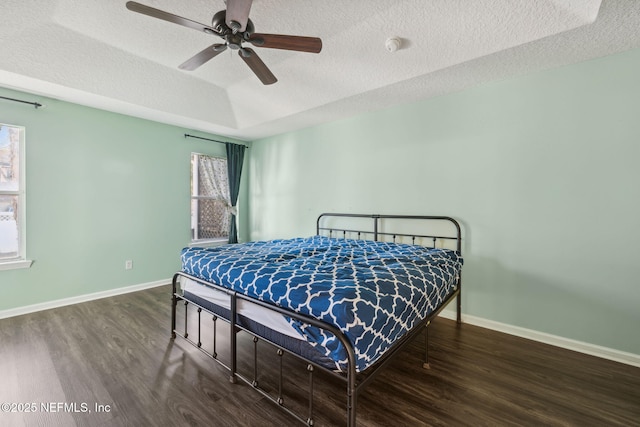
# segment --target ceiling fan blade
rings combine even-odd
[[[286,35],[270,34],[254,33],[249,37],[248,41],[256,46],[261,47],[280,49],[315,53],[319,53],[322,48],[322,40],[316,37],[294,36]]]
[[[132,1],[128,1],[126,4],[127,9],[139,13],[156,18],[160,19],[193,29],[213,34],[218,34],[215,30],[209,26],[185,18],[145,5]]]
[[[277,79],[271,72],[264,63],[258,56],[255,51],[249,48],[244,48],[239,51],[239,55],[244,61],[251,69],[261,81],[263,84],[268,85],[275,83]]]
[[[197,54],[180,65],[179,68],[188,71],[192,71],[199,67],[219,54],[227,49],[227,46],[224,44],[215,44],[206,48]]]
[[[243,32],[245,31],[249,15],[250,9],[252,5],[252,0],[227,0],[227,5],[225,23],[235,32]]]

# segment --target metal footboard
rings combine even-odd
[[[313,412],[313,373],[317,368],[343,379],[346,384],[346,402],[347,422],[348,426],[355,426],[356,414],[356,386],[355,353],[351,344],[342,332],[332,325],[307,316],[292,312],[208,282],[178,271],[174,276],[172,283],[172,338],[179,336],[183,338],[229,371],[230,375],[229,379],[232,383],[236,383],[238,379],[249,385],[298,420],[308,425],[314,425]],[[327,331],[335,336],[343,345],[347,353],[348,367],[346,373],[336,373],[301,356],[247,329],[237,321],[237,302],[239,298],[260,305],[273,311]],[[260,387],[257,381],[257,347],[254,347],[254,378],[249,378],[237,372],[237,357],[238,353],[236,335],[241,329],[254,337],[254,344],[258,340],[262,340],[275,346],[280,357],[286,352],[307,363],[307,369],[309,373],[309,410],[306,417],[300,415],[284,405],[282,394],[282,369],[280,369],[279,388],[279,394],[275,397]],[[178,281],[181,276],[223,292],[229,297],[230,307],[230,320],[222,317],[196,303],[185,298],[178,292]],[[218,331],[214,330],[214,351],[210,352],[202,347],[201,336],[201,315],[203,311],[214,317],[214,321],[221,320],[228,323],[230,340],[229,351],[229,364],[224,363],[218,356],[215,346],[215,335]],[[177,306],[180,300],[186,305],[192,305],[197,307],[198,319],[198,336],[197,341],[189,337],[187,312],[185,308],[184,332],[177,331]]]

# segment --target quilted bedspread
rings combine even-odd
[[[362,371],[375,362],[394,342],[441,305],[448,295],[454,291],[463,260],[454,250],[430,249],[413,245],[313,236],[315,237],[254,242],[209,248],[187,247],[182,252],[182,271],[196,277],[234,290],[238,292],[332,324],[344,333],[355,349],[357,371]],[[289,318],[292,325],[306,340],[336,362],[336,370],[345,371],[347,364],[347,354],[340,341],[330,333]]]

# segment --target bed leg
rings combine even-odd
[[[348,402],[349,400],[347,411],[348,421],[347,426],[351,427],[355,427],[356,425],[356,394],[355,389],[351,391],[351,395],[348,398]]]
[[[430,369],[429,358],[428,354],[429,338],[429,332],[428,334],[430,322],[428,322],[425,326],[425,356],[423,366],[424,369]]]
[[[172,309],[171,330],[171,339],[175,339],[176,337],[176,331],[175,333],[176,325],[176,320],[177,300],[175,293],[172,297]]]
[[[236,373],[237,368],[236,351],[237,344],[236,341],[236,320],[237,314],[236,297],[236,293],[232,292],[230,295],[230,359],[230,382],[234,384],[237,382]]]
[[[350,371],[348,375],[347,384],[347,427],[356,427],[356,416],[357,394],[355,382],[355,368],[349,367]]]
[[[461,317],[462,309],[461,305],[462,301],[461,288],[461,278],[459,278],[458,281],[458,294],[456,298],[456,304],[457,316],[456,321],[459,326],[462,322]]]
[[[178,276],[174,275],[172,282],[172,306],[171,329],[171,340],[176,338],[175,328],[176,330],[176,319],[177,299],[176,295],[177,289],[177,284]]]

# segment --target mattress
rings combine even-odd
[[[236,309],[238,314],[259,323],[276,332],[298,340],[306,340],[291,324],[283,315],[246,300],[238,299],[236,303]],[[223,292],[182,276],[180,279],[180,287],[183,294],[188,299],[195,299],[194,296],[213,304],[226,310],[230,310],[230,297]]]
[[[457,252],[444,249],[433,249],[412,245],[314,236],[309,238],[289,239],[229,245],[212,248],[185,248],[182,252],[182,271],[197,278],[208,281],[280,307],[315,318],[330,324],[341,330],[354,348],[357,371],[362,371],[376,362],[394,343],[435,310],[456,290],[462,259]],[[324,330],[285,316],[290,326],[310,344],[334,362],[336,371],[345,371],[348,362],[346,350],[337,338]]]

